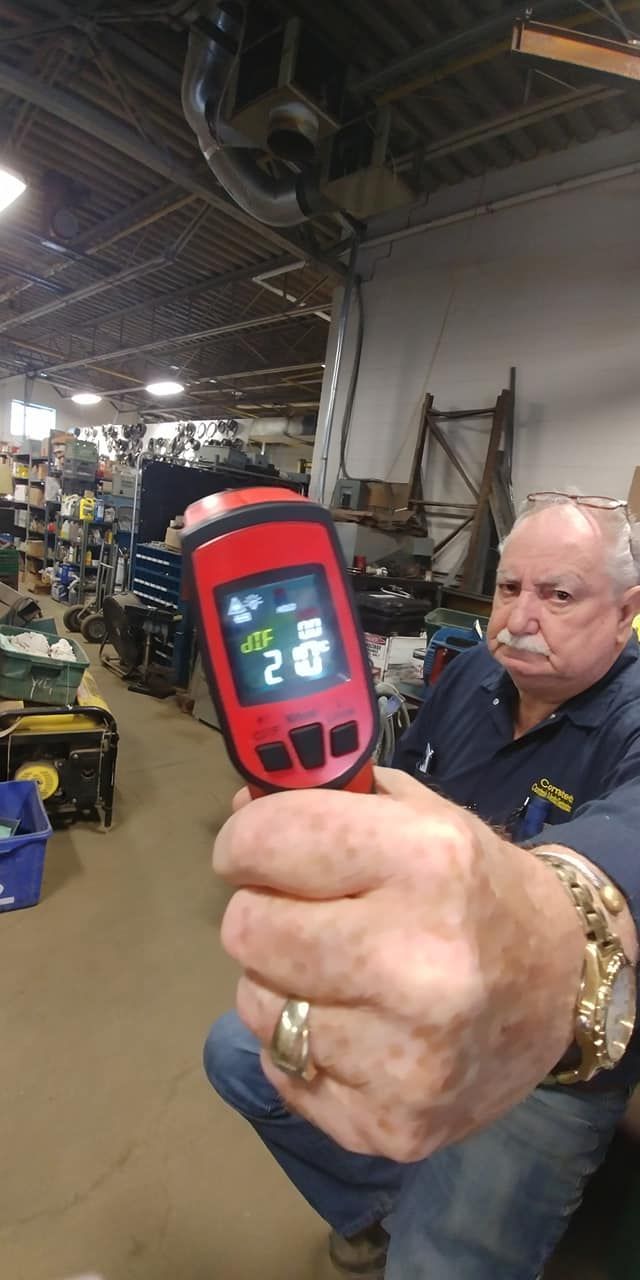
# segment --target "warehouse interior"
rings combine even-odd
[[[23,786],[38,802],[45,876],[29,899],[13,901],[0,831],[0,911],[5,975],[0,1237],[3,1276],[28,1280],[330,1280],[326,1226],[298,1196],[249,1128],[215,1097],[201,1069],[202,1045],[211,1022],[233,1004],[238,971],[218,941],[230,890],[211,874],[211,849],[241,781],[224,741],[186,576],[185,511],[212,493],[282,487],[327,509],[346,563],[376,682],[385,682],[376,758],[383,764],[444,664],[486,632],[500,545],[529,492],[565,490],[640,501],[637,208],[640,198],[640,0],[378,0],[241,0],[0,0],[0,785]],[[549,1267],[544,1280],[615,1280],[632,1275],[639,1244],[627,1231],[638,1193],[634,1109]],[[33,679],[2,634],[35,633]],[[55,639],[67,642],[63,674],[51,652]]]

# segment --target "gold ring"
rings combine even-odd
[[[310,1082],[316,1076],[316,1070],[312,1061],[310,1040],[311,1036],[309,1024],[310,1004],[306,1001],[291,997],[284,1005],[274,1032],[270,1049],[271,1060],[276,1068],[289,1075]]]

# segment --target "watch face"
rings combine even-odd
[[[610,1059],[614,1064],[621,1060],[628,1046],[633,1031],[635,1019],[636,993],[635,972],[629,964],[622,967],[612,983],[609,1006],[607,1012],[605,1029],[606,1049]]]

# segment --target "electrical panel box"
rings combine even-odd
[[[345,510],[361,511],[366,510],[368,502],[368,486],[366,481],[342,479],[336,483],[331,506]]]

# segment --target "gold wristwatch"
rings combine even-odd
[[[559,852],[531,850],[555,872],[572,899],[586,936],[585,956],[576,1006],[575,1044],[548,1079],[548,1083],[567,1085],[590,1081],[600,1071],[614,1069],[623,1058],[632,1036],[636,1018],[636,971],[626,956],[619,938],[610,926],[609,917],[619,915],[624,907],[624,900],[618,889],[591,867],[586,867],[568,851]]]

